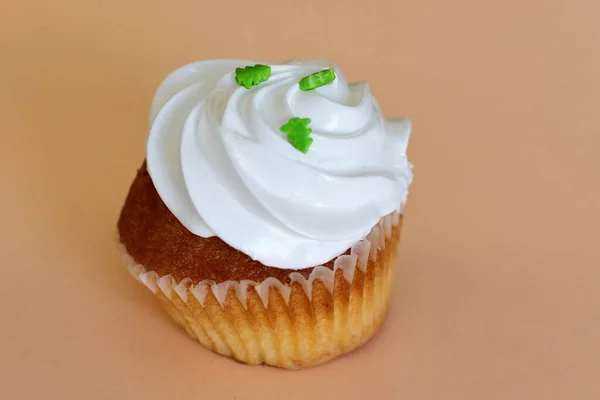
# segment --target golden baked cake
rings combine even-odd
[[[130,188],[118,222],[118,245],[129,271],[161,300],[169,314],[190,336],[212,351],[248,364],[263,364],[292,369],[314,366],[354,349],[371,338],[385,317],[390,297],[404,207],[412,177],[412,167],[405,155],[411,126],[406,118],[385,120],[366,82],[348,83],[339,67],[329,60],[290,61],[279,65],[243,60],[208,60],[187,65],[170,74],[158,88],[152,107],[146,157]]]

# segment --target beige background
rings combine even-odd
[[[600,123],[600,2],[593,0],[324,1],[153,1],[1,0],[0,5],[0,399],[444,399],[600,399],[600,263],[598,226],[600,221]],[[133,174],[143,158],[148,109],[155,88],[167,72],[185,63],[204,58],[235,57],[273,61],[326,55],[340,62],[351,80],[368,79],[387,116],[410,115],[415,124],[409,153],[417,172],[406,216],[401,262],[390,316],[379,335],[361,350],[318,369],[296,372],[240,365],[205,351],[167,321],[146,292],[123,269],[111,243],[116,218]]]

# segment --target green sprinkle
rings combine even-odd
[[[279,129],[283,132],[287,134],[287,139],[293,147],[305,154],[314,140],[309,136],[313,129],[307,127],[311,123],[311,118],[301,118],[296,117],[289,119],[290,120]]]
[[[266,65],[256,64],[258,65],[243,67],[245,68],[236,68],[236,81],[239,85],[244,87],[248,89],[261,83],[268,80],[271,74],[271,67]]]
[[[333,69],[327,69],[312,74],[307,76],[303,78],[299,81],[299,86],[302,91],[309,91],[325,85],[332,82],[337,78]]]

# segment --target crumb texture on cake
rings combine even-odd
[[[178,281],[188,278],[195,283],[205,280],[211,280],[218,283],[230,280],[249,280],[260,282],[270,277],[276,278],[283,283],[288,283],[290,273],[296,272],[307,278],[314,268],[295,270],[268,267],[231,247],[217,237],[204,238],[189,232],[169,210],[159,196],[148,173],[145,162],[138,171],[129,191],[118,222],[118,231],[119,239],[133,259],[147,269],[156,272],[160,275],[170,275]],[[333,260],[323,266],[333,269]]]
[[[291,282],[285,284],[273,278],[257,282],[245,281],[216,283],[212,281],[202,281],[196,284],[189,279],[177,280],[170,275],[160,275],[154,271],[148,271],[141,265],[136,263],[121,243],[119,247],[130,273],[160,299],[168,314],[195,340],[216,353],[250,364],[263,364],[292,369],[304,368],[318,365],[357,348],[368,341],[375,333],[385,318],[391,294],[402,220],[402,215],[395,214],[384,217],[373,229],[367,238],[353,247],[350,254],[335,259],[333,270],[317,266],[307,279],[303,275],[291,273]]]

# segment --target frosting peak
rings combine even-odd
[[[341,69],[328,60],[317,60],[270,65],[271,74],[267,81],[247,89],[236,82],[235,68],[260,64],[252,61],[234,60],[214,60],[190,64],[169,75],[158,89],[152,106],[147,151],[148,171],[161,198],[178,220],[192,233],[204,237],[216,235],[231,246],[268,266],[293,269],[312,267],[326,262],[342,253],[367,234],[380,218],[403,206],[412,177],[411,166],[405,156],[411,124],[407,119],[385,120],[366,82],[347,84]],[[306,155],[291,145],[280,128],[293,117],[310,118],[312,144]],[[303,77],[331,67],[337,76],[331,83],[310,91],[302,91],[298,83]]]

